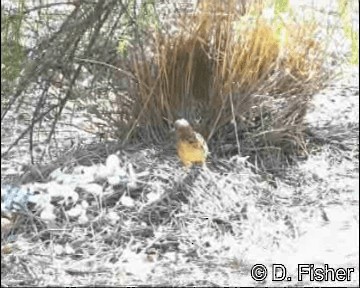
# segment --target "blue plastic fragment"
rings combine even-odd
[[[5,185],[1,187],[2,202],[1,205],[1,210],[7,212],[12,212],[27,211],[27,204],[29,203],[29,199],[32,195],[32,194],[28,188],[23,188],[15,186],[9,185]]]

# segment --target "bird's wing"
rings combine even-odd
[[[205,140],[201,134],[195,132],[196,142],[197,148],[201,148],[205,153],[205,155],[207,155],[209,151],[207,144]]]

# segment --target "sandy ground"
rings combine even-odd
[[[283,178],[276,179],[276,188],[261,180],[250,170],[238,164],[235,169],[226,172],[212,171],[201,174],[190,184],[180,177],[182,169],[176,164],[176,157],[154,158],[154,150],[161,151],[161,147],[136,149],[128,154],[128,163],[133,163],[139,179],[147,179],[141,189],[117,191],[114,187],[99,186],[84,169],[83,174],[54,172],[49,183],[31,183],[25,186],[52,196],[52,203],[67,194],[78,199],[76,207],[64,212],[67,220],[60,218],[52,219],[52,213],[66,204],[54,205],[54,211],[44,211],[34,218],[20,218],[10,235],[3,235],[2,250],[2,282],[6,285],[91,285],[131,285],[142,284],[165,285],[229,285],[254,286],[303,285],[342,286],[345,282],[312,282],[305,277],[303,282],[297,283],[298,264],[313,264],[317,267],[322,267],[326,264],[333,268],[354,268],[351,279],[345,286],[359,286],[359,199],[358,130],[359,124],[358,69],[346,71],[345,77],[314,97],[312,110],[308,116],[310,131],[326,140],[308,158],[289,167]],[[186,201],[177,199],[172,205],[181,205],[173,208],[154,205],[154,209],[170,209],[169,223],[157,224],[141,220],[141,212],[151,198],[168,197],[182,191],[187,191]],[[292,282],[272,282],[269,275],[265,281],[255,282],[250,275],[255,264],[263,264],[271,274],[271,264],[284,264]],[[103,204],[104,214],[96,212],[98,205],[89,199],[89,194],[79,192],[79,187],[100,195],[102,200],[115,197],[120,204],[113,205]],[[210,219],[220,219],[229,222],[228,226],[212,226]],[[144,172],[139,172],[136,163],[140,154],[143,160]],[[114,165],[109,159],[101,172]],[[111,175],[107,182],[118,181]],[[119,191],[129,191],[120,197]],[[128,240],[126,230],[132,231]],[[94,214],[98,215],[91,221],[89,217]],[[140,197],[137,191],[141,191],[145,198]],[[225,162],[230,165],[234,160],[230,159]],[[235,220],[242,214],[245,218]]]

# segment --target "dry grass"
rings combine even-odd
[[[331,73],[327,64],[329,60],[324,45],[315,38],[319,28],[315,22],[306,22],[287,16],[268,19],[265,12],[265,1],[260,1],[244,10],[242,6],[236,6],[237,1],[228,1],[222,2],[202,1],[195,12],[182,15],[175,19],[170,28],[159,29],[151,33],[143,53],[136,50],[130,58],[135,81],[131,81],[130,97],[133,103],[133,109],[126,119],[117,122],[115,130],[118,137],[127,139],[135,134],[142,139],[161,142],[168,137],[169,127],[177,118],[187,118],[207,139],[217,143],[225,143],[224,130],[228,131],[226,137],[227,144],[234,144],[234,151],[248,153],[255,147],[261,149],[274,146],[287,152],[294,148],[306,151],[303,135],[304,128],[303,121],[311,96],[326,85]],[[123,97],[119,96],[117,110],[122,110]],[[241,139],[247,139],[243,144]],[[223,128],[229,126],[234,128]]]
[[[292,250],[313,225],[318,225],[317,234],[326,223],[334,223],[330,207],[341,200],[350,217],[356,208],[347,189],[355,189],[352,183],[344,187],[340,182],[333,190],[333,177],[338,177],[339,167],[345,172],[347,168],[356,169],[357,163],[345,159],[338,165],[330,164],[337,157],[346,159],[330,150],[324,155],[319,155],[312,159],[317,168],[313,174],[307,166],[289,170],[286,180],[282,179],[273,182],[253,172],[255,167],[244,158],[236,156],[228,160],[213,161],[207,170],[192,169],[188,174],[181,169],[173,148],[169,146],[158,146],[126,147],[98,145],[88,150],[80,151],[72,156],[79,164],[65,163],[61,172],[49,167],[51,173],[44,183],[33,182],[36,178],[20,188],[34,192],[38,197],[37,205],[19,214],[9,231],[4,232],[2,242],[2,275],[5,285],[135,285],[147,283],[154,285],[190,285],[194,280],[197,285],[210,284],[223,285],[227,283],[254,285],[249,275],[251,266],[259,262],[268,265],[279,260],[279,254],[291,274],[293,265],[304,259],[311,262],[314,251],[300,250],[302,258]],[[136,181],[110,185],[110,180],[90,177],[95,166],[90,164],[96,154],[103,164],[100,171],[105,171],[109,161],[103,158],[116,150],[121,164],[113,173],[118,174],[122,168],[133,166]],[[315,252],[323,261],[330,254],[343,255],[338,242],[327,239],[321,246],[328,247]],[[356,256],[352,254],[341,260],[354,265]],[[333,233],[345,235],[353,241],[354,232],[343,229],[343,233]],[[47,219],[46,210],[50,207],[57,218]],[[354,244],[343,250],[348,254],[356,250]],[[342,225],[353,225],[354,219]],[[69,190],[77,196],[69,198]],[[45,206],[40,199],[50,201]],[[323,252],[330,248],[331,252]]]

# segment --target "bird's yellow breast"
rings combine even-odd
[[[189,163],[187,164],[194,163],[201,163],[201,164],[205,163],[207,151],[201,144],[203,143],[190,143],[186,141],[181,141],[180,139],[177,144],[177,150],[179,157],[184,164]]]

